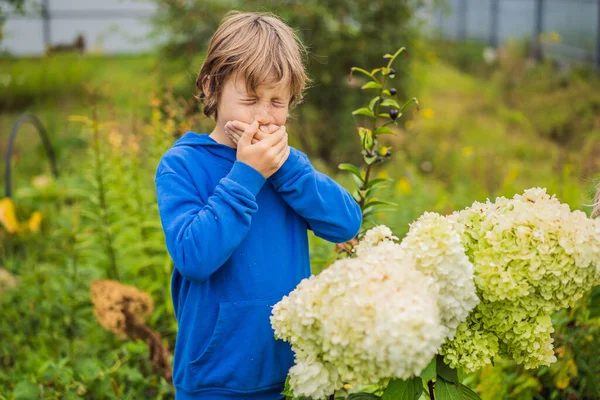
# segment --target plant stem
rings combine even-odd
[[[109,229],[109,221],[107,200],[105,196],[106,191],[103,176],[102,162],[103,162],[100,145],[99,125],[97,111],[97,100],[94,92],[93,103],[93,130],[94,150],[96,171],[95,171],[98,190],[98,199],[100,206],[101,219],[103,226],[103,233],[105,240],[106,248],[109,258],[109,267],[107,271],[107,278],[110,279],[120,280],[116,260],[116,256],[112,239],[112,235]]]
[[[435,400],[434,389],[434,382],[431,380],[430,380],[427,382],[429,390],[429,395],[431,400]]]

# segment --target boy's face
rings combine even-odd
[[[283,85],[278,87],[271,85],[260,85],[256,90],[256,95],[252,95],[246,91],[245,80],[244,76],[239,76],[232,74],[225,82],[218,104],[218,116],[217,125],[224,126],[227,121],[240,121],[250,125],[254,120],[258,120],[259,126],[273,124],[279,126],[285,125],[288,114],[288,108],[291,96],[289,89]]]

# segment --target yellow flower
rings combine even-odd
[[[377,178],[389,178],[389,176],[387,172],[385,171],[379,171],[377,175]]]
[[[0,201],[0,222],[5,228],[9,233],[15,233],[19,231],[20,227],[17,219],[16,214],[14,203],[11,198],[5,198]]]
[[[468,157],[472,155],[474,151],[473,147],[469,146],[467,146],[463,148],[462,151],[463,156]]]
[[[413,129],[414,127],[414,122],[411,120],[407,120],[405,123],[405,129],[409,131]]]
[[[32,213],[28,222],[29,230],[32,232],[39,232],[42,219],[42,215],[40,211],[36,211]]]
[[[554,378],[555,384],[558,389],[562,390],[566,389],[569,385],[572,378],[578,376],[578,370],[576,365],[572,359],[570,359],[565,363],[561,364],[559,370],[557,374]]]
[[[434,111],[432,109],[428,108],[427,108],[423,110],[423,117],[427,119],[430,119],[434,118]]]
[[[411,191],[411,186],[409,180],[405,177],[403,177],[397,182],[396,187],[396,191],[399,193],[405,194],[409,194]]]
[[[47,175],[41,175],[34,177],[31,182],[33,187],[40,190],[45,188],[49,186],[52,182],[51,178]]]
[[[550,36],[552,41],[556,42],[560,42],[561,41],[561,37],[559,33],[557,32],[551,32]]]
[[[115,129],[113,129],[108,135],[108,141],[113,148],[115,150],[119,150],[123,142],[123,136]]]

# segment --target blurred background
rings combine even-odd
[[[178,0],[0,0],[0,243],[0,399],[73,398],[173,398],[169,368],[177,329],[170,299],[171,261],[167,253],[156,205],[153,177],[160,157],[184,132],[211,133],[215,123],[203,116],[196,99],[194,82],[212,33],[229,9],[274,12],[295,29],[308,48],[307,69],[313,83],[289,120],[290,144],[307,153],[315,167],[353,191],[356,185],[349,174],[338,169],[339,163],[363,164],[357,128],[370,122],[351,111],[368,105],[374,93],[361,89],[364,77],[349,74],[352,66],[369,70],[387,65],[383,55],[408,48],[394,63],[395,77],[386,82],[401,105],[416,96],[420,107],[408,107],[392,127],[395,135],[380,136],[380,141],[392,149],[390,159],[374,168],[376,177],[391,179],[389,187],[376,193],[378,198],[398,205],[374,216],[401,238],[411,222],[427,210],[447,214],[478,201],[517,194],[530,187],[543,187],[573,208],[588,213],[600,170],[600,0],[308,0],[304,1]],[[463,379],[485,399],[600,399],[600,311],[597,291],[554,317],[557,364],[531,371],[502,360]],[[333,245],[310,234],[313,272],[319,272],[338,257]],[[124,299],[135,299],[146,311],[132,326]],[[106,278],[128,286],[92,284]]]

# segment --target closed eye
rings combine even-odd
[[[256,102],[256,99],[242,99],[242,102],[245,104],[252,104]],[[285,103],[280,101],[275,101],[272,103],[279,107],[285,106]]]

